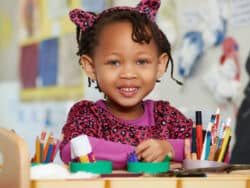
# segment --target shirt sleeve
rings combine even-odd
[[[123,169],[126,167],[128,154],[134,150],[134,147],[129,145],[107,141],[106,140],[88,136],[92,149],[94,155],[97,160],[107,160],[112,161],[113,167],[113,169]],[[63,147],[63,148],[61,152],[61,158],[63,162],[67,164],[71,161],[72,161],[71,156],[70,142]]]
[[[155,118],[156,120],[156,124],[161,126],[162,132],[166,133],[168,135],[167,136],[166,140],[171,144],[174,151],[174,156],[173,160],[178,162],[182,162],[184,159],[184,139],[186,138],[190,138],[192,133],[192,127],[193,123],[192,119],[188,118],[177,109],[169,104],[169,102],[165,101],[158,101],[156,105],[156,114]]]
[[[178,162],[182,162],[184,159],[184,139],[168,139],[167,141],[170,143],[174,151],[174,156],[173,160]]]
[[[81,101],[77,103],[76,103],[69,111],[66,123],[63,127],[62,129],[63,139],[60,145],[60,152],[65,146],[65,145],[69,143],[71,139],[79,135],[86,134],[87,136],[86,132],[88,131],[88,136],[96,136],[98,131],[96,116],[96,115],[92,114],[95,113],[91,109],[93,105],[93,102],[87,101]]]

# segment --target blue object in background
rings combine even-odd
[[[39,64],[38,69],[39,67],[38,73],[39,71],[39,77],[41,81],[41,86],[53,86],[57,85],[58,64],[58,38],[55,38],[51,39],[45,40],[40,43],[39,50]]]
[[[205,46],[204,41],[202,35],[202,33],[198,31],[190,31],[185,34],[183,40],[180,53],[178,59],[178,72],[181,77],[186,78],[184,77],[189,77],[192,73],[195,66],[198,62],[202,55],[203,55]]]
[[[215,32],[216,40],[214,46],[216,46],[220,45],[223,41],[225,37],[227,28],[227,21],[224,19],[222,19],[222,23],[223,27],[219,29],[218,28]]]

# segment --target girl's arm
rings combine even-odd
[[[137,155],[140,160],[147,162],[161,162],[165,160],[166,156],[168,156],[173,160],[177,162],[181,162],[184,158],[184,144],[183,139],[169,139],[165,140],[155,139],[147,139],[140,143],[135,149]]]
[[[173,155],[173,157],[174,155],[173,160],[177,162],[182,162],[184,159],[184,139],[167,139],[167,140],[171,145],[173,149],[173,153],[174,151]]]
[[[113,169],[122,169],[126,167],[127,159],[128,154],[134,150],[134,147],[129,145],[117,143],[109,141],[107,141],[103,139],[99,139],[94,137],[88,136],[92,149],[94,155],[97,160],[108,160],[113,162]],[[71,156],[70,142],[64,146],[61,150],[61,153],[60,153],[62,161],[67,164],[71,161],[72,161]]]

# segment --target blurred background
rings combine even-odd
[[[128,5],[136,5],[139,1],[133,0],[52,0],[1,0],[0,6],[0,127],[6,127],[14,130],[26,140],[29,146],[32,155],[35,151],[35,138],[45,129],[53,132],[55,136],[59,137],[70,107],[76,102],[83,99],[96,100],[103,97],[98,91],[87,86],[87,80],[79,65],[76,54],[77,48],[75,37],[75,26],[69,21],[68,14],[69,10],[75,8],[82,8],[90,11],[99,12],[111,6]],[[232,121],[232,128],[234,129],[237,111],[244,96],[244,89],[249,79],[245,67],[250,48],[250,0],[244,0],[188,0],[184,1],[178,0],[162,0],[160,10],[157,16],[157,22],[172,44],[175,73],[175,77],[183,82],[184,86],[179,86],[170,79],[170,71],[168,71],[148,98],[167,100],[189,117],[194,119],[195,111],[199,110],[203,111],[203,123],[205,127],[211,115],[215,113],[217,108],[220,108],[222,119],[230,117]],[[231,147],[234,142],[234,137],[232,137]]]

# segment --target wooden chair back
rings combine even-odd
[[[30,188],[30,167],[29,152],[28,147],[24,140],[14,132],[10,130],[3,128],[0,127],[0,155],[2,159],[1,161],[0,159],[0,188]]]

